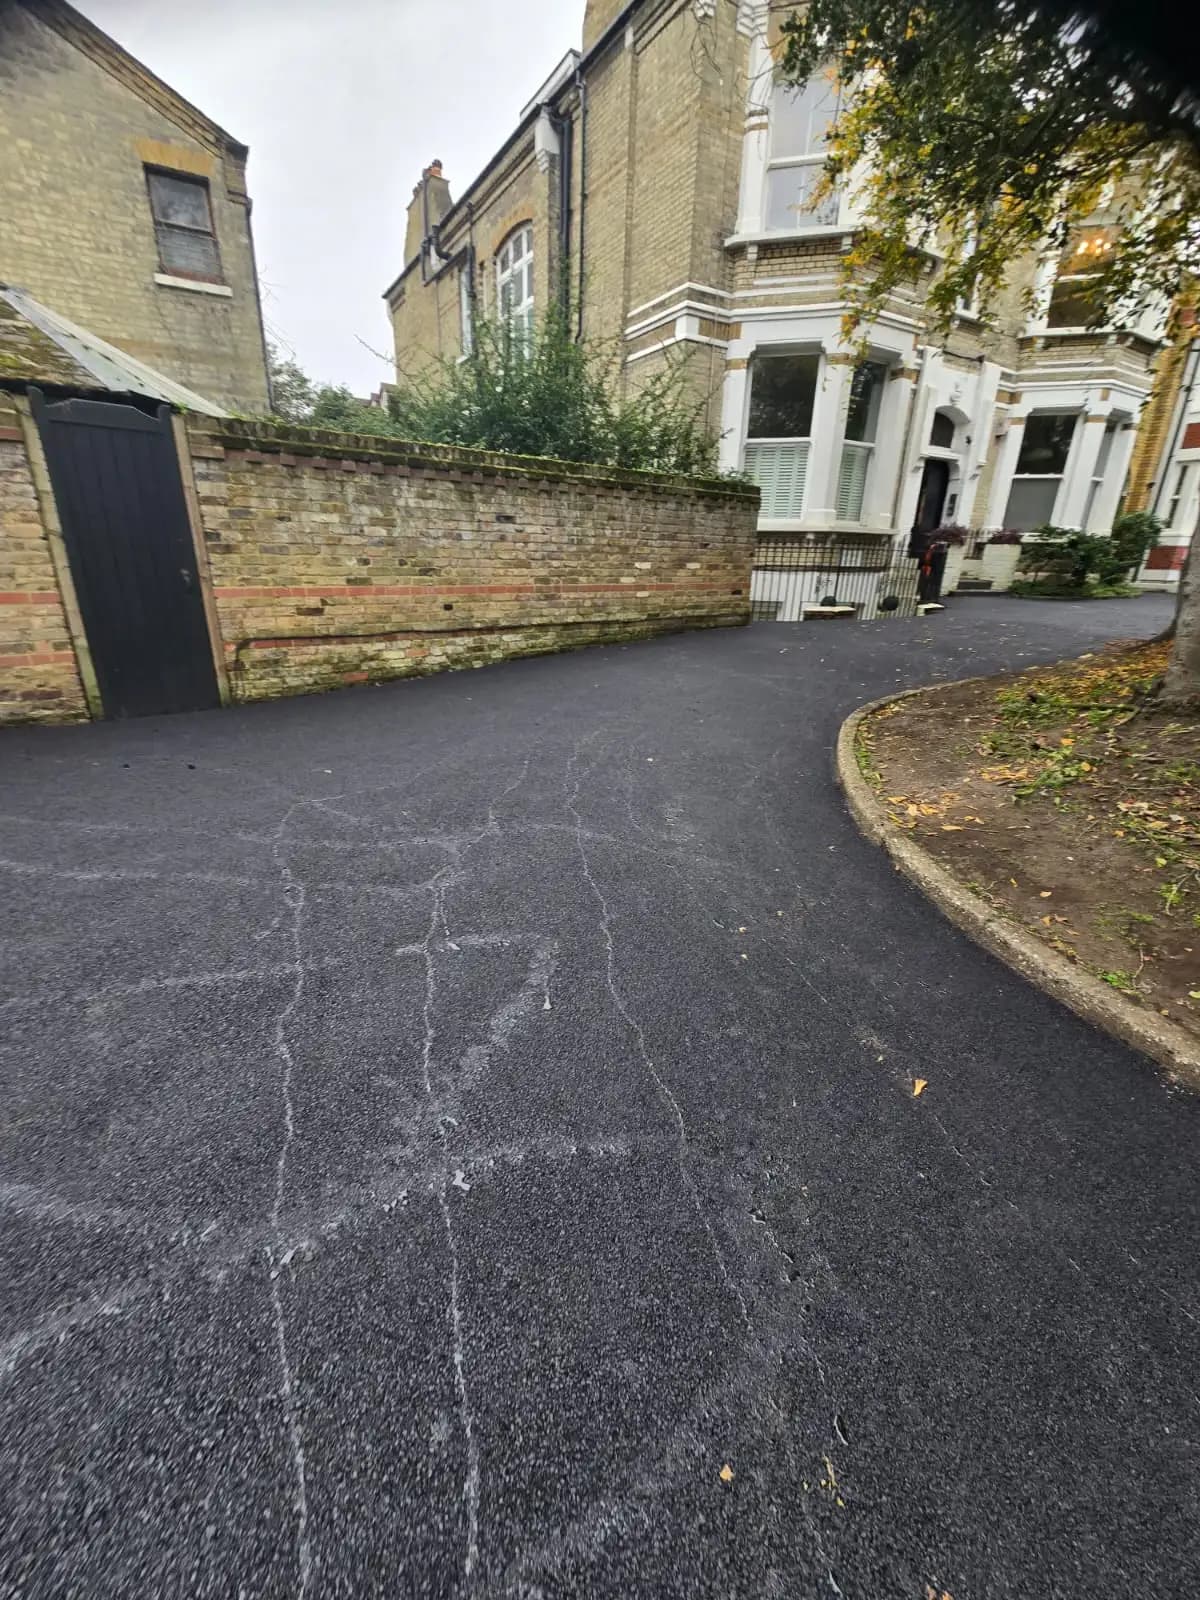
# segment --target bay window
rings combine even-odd
[[[1107,262],[1115,241],[1114,229],[1109,228],[1092,228],[1073,237],[1060,261],[1056,278],[1052,288],[1046,316],[1046,327],[1051,328],[1084,328],[1093,324],[1097,314],[1093,293],[1101,269]]]
[[[838,110],[838,84],[831,73],[819,73],[799,87],[779,83],[773,88],[770,115],[770,151],[766,173],[765,222],[766,230],[794,232],[837,222],[839,203],[836,191],[815,202],[814,197],[823,176],[827,154],[826,142]]]
[[[1119,419],[1110,419],[1105,425],[1104,433],[1094,466],[1089,486],[1081,524],[1083,531],[1088,529],[1096,500],[1100,492],[1106,474],[1115,436],[1120,426]]]
[[[749,422],[745,456],[745,471],[761,488],[761,516],[768,518],[801,518],[812,435],[813,414],[821,358],[817,352],[756,355],[751,365]]]
[[[1031,531],[1053,520],[1055,507],[1078,417],[1076,413],[1039,413],[1030,415],[1025,421],[1023,436],[1005,513],[1004,526],[1019,531]]]
[[[882,396],[887,377],[887,369],[881,362],[867,361],[859,365],[852,376],[844,440],[840,462],[835,511],[837,521],[861,522],[864,494],[875,442]]]

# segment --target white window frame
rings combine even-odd
[[[461,268],[459,274],[460,343],[461,347],[460,353],[463,358],[469,357],[474,352],[474,300],[471,277],[471,260],[469,256]]]
[[[1057,484],[1054,500],[1046,521],[1054,525],[1079,431],[1084,422],[1079,411],[1048,409],[1043,412],[1032,412],[1025,420],[1025,429],[1032,417],[1047,415],[1073,418],[1073,426],[1062,469],[1056,473],[1021,473],[1014,467],[1005,499],[1003,526],[1009,527],[1008,510],[1014,488],[1018,482],[1053,482]],[[1026,435],[1023,429],[1020,449],[1017,453],[1017,464],[1024,448]]]
[[[532,337],[534,320],[533,255],[533,225],[529,221],[518,226],[506,237],[496,255],[496,303],[499,316],[527,341]],[[506,287],[521,278],[522,296],[506,307],[504,303]],[[519,243],[521,247],[520,254],[514,254],[514,246]]]
[[[1200,462],[1181,462],[1178,466],[1178,475],[1168,506],[1165,522],[1165,531],[1180,534],[1190,535],[1195,527],[1197,489],[1200,478]]]
[[[861,523],[875,452],[881,411],[888,380],[887,363],[869,357],[862,363],[878,370],[878,386],[873,390],[865,438],[858,441],[843,436],[835,501],[835,519],[840,522],[856,525]],[[854,515],[847,514],[852,506]]]
[[[1088,531],[1092,515],[1110,465],[1117,434],[1121,431],[1123,419],[1117,416],[1110,416],[1104,425],[1104,434],[1089,483],[1081,524],[1082,531]]]
[[[783,228],[771,226],[769,219],[771,203],[771,181],[773,173],[794,171],[801,169],[815,169],[819,178],[828,158],[826,137],[822,137],[819,150],[808,149],[804,154],[775,155],[775,147],[778,125],[776,106],[779,97],[784,94],[804,93],[815,80],[810,79],[801,86],[790,85],[777,80],[772,86],[769,118],[768,143],[762,194],[762,220],[764,232],[786,236],[830,228],[837,225],[841,207],[841,193],[836,188],[823,204],[829,215],[823,215],[821,211],[811,212],[806,221],[798,217],[789,225]],[[829,85],[834,95],[834,111],[830,126],[836,121],[841,107],[841,88],[830,80]]]
[[[804,517],[818,399],[825,372],[824,358],[820,349],[765,345],[756,350],[749,363],[746,391],[746,434],[743,444],[743,470],[760,485],[762,499],[760,518],[764,520],[797,521]],[[791,356],[814,356],[817,360],[809,434],[805,435],[771,436],[752,435],[749,431],[752,408],[755,358],[763,361]],[[790,504],[778,503],[776,496],[790,495]],[[761,459],[760,475],[756,476],[755,467]]]

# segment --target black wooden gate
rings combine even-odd
[[[191,533],[168,407],[151,416],[131,405],[78,399],[50,402],[35,389],[31,399],[44,447],[79,605],[106,714],[115,718],[216,707],[219,695]]]

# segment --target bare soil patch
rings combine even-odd
[[[1166,644],[1123,644],[1047,668],[922,691],[863,719],[855,752],[893,827],[908,833],[975,894],[1119,991],[1200,1035],[1200,720],[1169,715],[1156,705],[1152,691],[1166,663]]]

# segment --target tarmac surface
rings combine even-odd
[[[839,1597],[853,1600],[1200,1595],[1200,1103],[968,943],[857,834],[831,776],[831,745],[847,712],[894,688],[1051,660],[1163,625],[1160,599],[1068,605],[970,598],[923,622],[760,624],[200,715],[0,736],[3,1054],[0,1058],[0,1596],[122,1596]]]

